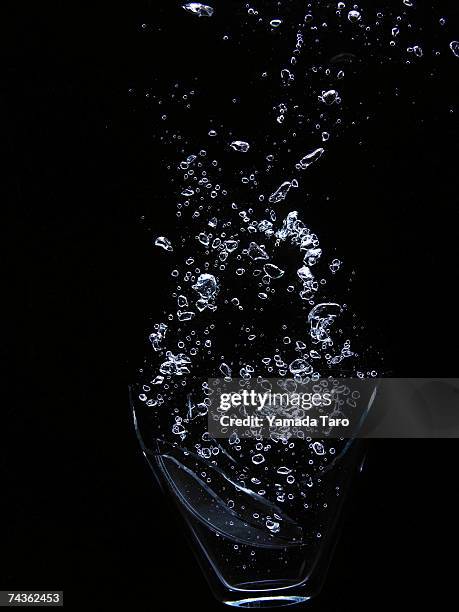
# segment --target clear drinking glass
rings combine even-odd
[[[190,532],[194,550],[216,598],[225,604],[242,607],[276,607],[304,602],[316,595],[321,589],[337,538],[342,508],[354,477],[359,472],[364,456],[364,446],[361,440],[328,440],[318,444],[329,451],[315,471],[309,469],[311,445],[319,443],[308,440],[295,440],[293,448],[284,444],[278,448],[280,457],[288,457],[292,466],[292,453],[299,468],[295,472],[298,481],[298,499],[286,500],[280,482],[289,476],[287,467],[280,468],[273,474],[267,474],[267,466],[252,471],[242,459],[245,445],[254,441],[239,440],[236,447],[230,447],[227,440],[206,440],[212,450],[209,456],[196,452],[194,447],[171,442],[163,435],[161,421],[145,404],[138,400],[137,389],[131,387],[131,401],[136,432],[145,456],[162,489],[173,501]],[[289,501],[287,513],[284,508],[284,501]],[[214,454],[219,447],[217,462]]]

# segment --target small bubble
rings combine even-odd
[[[452,41],[449,45],[450,48],[453,54],[457,57],[459,57],[459,41]]]
[[[359,22],[361,19],[361,14],[359,11],[355,10],[351,10],[348,14],[348,20],[353,23]]]

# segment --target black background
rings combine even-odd
[[[2,27],[9,42],[1,88],[2,132],[12,170],[6,173],[12,224],[12,254],[8,261],[16,272],[12,292],[19,321],[11,343],[14,353],[8,362],[18,365],[19,380],[6,386],[14,392],[14,401],[6,402],[0,473],[4,481],[1,589],[65,589],[66,608],[104,610],[118,602],[135,610],[150,609],[161,596],[173,607],[218,608],[176,523],[154,485],[133,433],[127,390],[141,359],[147,322],[161,293],[161,259],[151,252],[151,235],[138,221],[147,208],[160,225],[169,221],[167,180],[161,173],[159,144],[151,137],[155,120],[127,92],[172,73],[179,81],[189,70],[182,57],[192,44],[204,75],[211,74],[217,91],[244,77],[236,58],[221,51],[216,64],[209,59],[210,37],[192,38],[186,16],[176,17],[170,3],[130,3],[121,10],[99,3],[97,9],[33,7],[22,3],[9,10]],[[371,66],[364,70],[365,87],[374,92],[375,119],[364,129],[362,146],[350,136],[336,144],[333,187],[339,206],[335,229],[324,224],[325,239],[340,246],[343,257],[358,268],[359,307],[384,350],[391,371],[400,376],[456,376],[458,338],[455,301],[458,255],[456,177],[458,132],[453,91],[459,64],[451,55],[431,77],[428,62],[414,71]],[[365,609],[383,601],[389,605],[416,605],[429,599],[442,606],[454,600],[457,569],[457,442],[393,440],[372,443],[363,479],[355,492],[324,591],[314,605],[317,610]],[[153,36],[139,27],[158,18],[167,27]],[[439,15],[426,3],[421,18],[429,23]],[[396,85],[402,89],[399,99],[391,94]]]

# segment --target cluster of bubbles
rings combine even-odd
[[[176,157],[169,165],[179,231],[153,237],[154,245],[165,252],[161,260],[170,266],[170,291],[164,316],[149,332],[150,353],[140,375],[138,403],[144,416],[142,436],[147,446],[157,445],[190,471],[203,488],[212,491],[212,501],[226,515],[217,521],[210,504],[203,519],[221,535],[246,544],[249,562],[250,538],[261,544],[302,544],[321,537],[327,527],[333,500],[340,496],[339,478],[334,480],[332,498],[324,482],[346,445],[344,440],[293,439],[287,434],[241,440],[235,432],[226,439],[213,439],[208,432],[209,378],[239,379],[248,385],[251,380],[280,379],[293,387],[326,377],[373,377],[379,373],[370,365],[359,332],[362,326],[347,301],[349,272],[342,261],[324,249],[304,213],[288,205],[293,193],[299,193],[309,174],[327,161],[329,143],[346,127],[346,73],[350,59],[344,55],[326,65],[307,65],[299,60],[336,27],[364,49],[375,48],[381,55],[398,46],[399,60],[407,63],[442,51],[425,49],[410,21],[415,1],[400,0],[400,9],[388,13],[344,2],[309,3],[301,22],[296,25],[292,48],[272,87],[277,100],[273,108],[273,125],[289,125],[283,146],[285,150],[303,129],[304,150],[291,165],[280,170],[279,152],[268,142],[253,142],[244,133],[226,137],[225,129],[210,129],[204,138],[211,138],[220,155],[209,153],[206,143],[186,150],[187,137],[166,126],[162,138],[175,147]],[[275,17],[246,4],[250,16],[281,34],[289,15]],[[194,18],[217,18],[217,9],[200,3],[183,4],[192,28]],[[459,58],[459,41],[447,41],[445,51]],[[298,93],[293,87],[306,75],[309,85]],[[316,114],[305,120],[303,97]],[[243,170],[232,173],[232,161]],[[265,79],[268,73],[260,69],[259,78]],[[182,96],[188,106],[192,95]],[[263,160],[255,163],[254,151]],[[404,46],[398,41],[412,41]]]

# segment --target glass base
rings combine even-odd
[[[238,600],[227,600],[223,602],[227,605],[235,607],[252,608],[263,608],[280,607],[293,605],[305,602],[312,598],[301,596],[273,596],[245,598]]]

